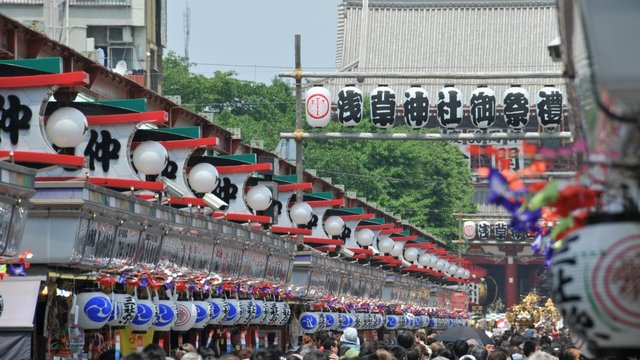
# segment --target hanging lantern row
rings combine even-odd
[[[314,333],[318,331],[329,330],[334,330],[341,331],[349,327],[359,330],[381,329],[382,328],[389,330],[405,329],[409,330],[422,328],[443,329],[455,326],[462,326],[466,324],[466,319],[455,319],[435,318],[424,315],[416,315],[409,313],[401,315],[384,315],[380,313],[344,313],[322,312],[305,312],[300,315],[298,320],[301,330],[306,333]]]
[[[438,93],[435,103],[438,121],[441,127],[449,129],[457,128],[463,121],[463,92],[452,85],[445,85]],[[528,91],[518,86],[513,86],[505,91],[502,98],[504,121],[510,128],[519,129],[526,127],[530,119],[530,99]],[[472,125],[480,129],[487,129],[493,126],[496,120],[496,96],[493,90],[485,86],[480,86],[472,91],[469,100],[469,113]],[[370,92],[371,122],[375,127],[385,129],[394,127],[397,103],[395,91],[386,85],[380,85]],[[536,97],[537,115],[541,126],[550,130],[555,129],[562,120],[563,95],[561,90],[552,86],[546,86],[537,91]],[[426,127],[429,117],[430,100],[428,92],[423,88],[415,85],[405,91],[402,104],[404,111],[404,123],[414,129]],[[337,102],[338,121],[345,127],[353,127],[359,125],[363,118],[363,95],[360,89],[352,85],[348,85],[338,91]],[[314,86],[306,91],[306,114],[307,122],[312,128],[323,128],[331,121],[331,93],[321,86]]]
[[[285,302],[254,300],[256,299],[245,300],[214,298],[198,301],[179,301],[177,295],[167,291],[168,299],[161,299],[156,290],[153,296],[147,287],[147,299],[139,299],[137,295],[137,288],[134,295],[96,292],[82,293],[74,296],[74,304],[76,325],[86,330],[99,329],[106,325],[122,327],[126,327],[134,331],[145,331],[151,329],[157,331],[187,331],[191,329],[203,328],[208,325],[234,326],[239,325],[256,325],[283,326],[288,322],[291,312],[289,305]]]

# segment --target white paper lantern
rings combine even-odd
[[[418,261],[419,264],[425,267],[430,266],[430,261],[431,259],[429,254],[425,253],[424,253],[419,256]]]
[[[415,248],[407,248],[404,252],[404,259],[410,262],[414,262],[417,258],[418,260],[419,253],[417,249]]]
[[[137,146],[133,153],[132,160],[135,167],[139,172],[145,175],[156,175],[161,173],[167,165],[168,160],[168,156],[166,148],[158,142],[154,141],[147,141]]]
[[[463,224],[463,232],[464,238],[470,240],[476,237],[476,226],[475,222],[471,221],[465,221]]]
[[[470,110],[470,118],[473,125],[480,129],[487,129],[495,124],[496,116],[496,101],[495,92],[489,88],[485,87],[478,87],[472,91],[469,102]]]
[[[192,167],[188,175],[188,181],[190,186],[195,192],[200,193],[210,193],[216,188],[218,179],[218,172],[216,168],[212,165],[208,163],[202,162]]]
[[[77,325],[81,328],[87,330],[99,329],[107,324],[112,313],[112,303],[110,298],[106,294],[99,292],[89,292],[87,293],[81,293],[75,296],[76,311],[78,311],[77,318],[78,320]]]
[[[528,91],[520,87],[515,86],[505,90],[503,97],[503,114],[505,122],[509,127],[516,129],[522,129],[528,124],[530,117],[530,108],[529,95]]]
[[[303,225],[307,224],[312,219],[313,213],[312,207],[306,202],[302,202],[300,203],[296,203],[290,208],[289,213],[291,219],[294,224]]]
[[[369,228],[365,228],[356,232],[356,239],[357,243],[361,246],[368,246],[372,245],[375,237],[375,235],[372,230],[368,229]]]
[[[429,267],[433,268],[436,264],[438,260],[439,259],[435,256],[430,254]]]
[[[471,272],[469,270],[465,269],[464,276],[463,278],[465,279],[469,279],[471,276]]]
[[[305,312],[300,315],[299,320],[299,326],[303,333],[315,333],[318,329],[318,313]]]
[[[445,87],[439,90],[437,102],[437,117],[440,124],[443,128],[453,129],[457,127],[462,123],[463,117],[463,96],[461,91],[451,85],[445,85]]]
[[[321,86],[316,85],[308,89],[305,94],[306,104],[306,118],[307,122],[311,127],[318,128],[324,127],[330,122],[331,116],[331,95],[329,91]]]
[[[446,260],[442,259],[438,259],[434,266],[434,269],[438,271],[443,271],[445,268],[445,266],[448,266],[448,262]]]
[[[554,286],[554,302],[564,316],[564,325],[591,344],[597,352],[605,353],[622,349],[637,349],[640,336],[640,312],[637,293],[638,257],[640,246],[640,225],[635,214],[623,215],[601,214],[587,219],[587,225],[569,234],[563,239],[561,248],[554,249],[551,269]]]
[[[465,269],[463,268],[458,268],[456,273],[455,276],[459,278],[464,279]]]
[[[394,257],[398,257],[402,255],[403,249],[403,244],[400,242],[395,242],[394,240],[394,245],[392,249],[389,253],[390,255]]]
[[[171,330],[178,331],[186,331],[191,329],[195,325],[197,318],[197,309],[194,303],[187,301],[176,301],[176,320]]]
[[[196,319],[193,328],[200,329],[204,328],[209,322],[214,313],[213,307],[210,302],[206,301],[194,301],[193,303],[196,308]]]
[[[385,329],[390,330],[395,330],[399,328],[401,324],[401,322],[398,315],[387,315],[385,319]]]
[[[252,324],[263,324],[266,317],[266,312],[265,301],[259,300],[252,300],[254,301],[255,311],[253,319],[248,323]]]
[[[393,127],[395,121],[396,107],[396,95],[394,90],[385,85],[380,85],[371,91],[370,96],[371,122],[377,128],[387,129]]]
[[[61,107],[56,110],[48,117],[45,129],[47,135],[53,144],[61,148],[73,148],[79,145],[82,141],[88,129],[88,123],[86,117],[80,110],[70,107]]]
[[[381,253],[385,254],[391,252],[396,242],[389,238],[385,238],[383,239],[378,241],[378,249]]]
[[[359,89],[353,85],[347,85],[338,92],[337,106],[338,120],[344,127],[353,127],[359,125],[362,120],[364,107],[363,106],[363,95],[360,89]]]
[[[338,328],[339,326],[339,314],[337,313],[324,313],[325,317],[325,322],[326,322],[325,326],[327,330],[334,330]]]
[[[279,313],[279,317],[277,323],[276,321],[276,325],[281,326],[285,325],[288,322],[291,315],[291,310],[289,304],[285,302],[277,302],[278,309]]]
[[[239,303],[242,310],[241,311],[242,317],[239,321],[239,324],[245,325],[250,323],[255,317],[256,311],[256,306],[254,300],[240,300]]]
[[[155,322],[157,315],[157,306],[153,301],[149,300],[142,300],[135,297],[136,301],[136,314],[132,321],[126,326],[130,329],[134,331],[146,331],[151,328],[152,324]]]
[[[259,184],[254,186],[247,192],[246,197],[247,204],[255,211],[263,211],[269,208],[272,202],[272,194],[270,189],[266,186],[262,184]]]
[[[343,219],[338,216],[329,216],[324,222],[324,228],[326,233],[330,236],[337,236],[341,235],[344,229],[345,225]]]
[[[221,321],[222,325],[229,326],[236,325],[241,317],[242,316],[239,301],[231,299],[232,300],[225,300],[226,306],[228,307],[228,311],[226,317]]]
[[[457,274],[458,268],[459,267],[454,264],[450,264],[450,265],[447,272],[451,276],[455,276]]]
[[[405,91],[404,96],[403,109],[404,107],[404,118],[405,124],[409,126],[413,129],[418,129],[426,127],[429,116],[429,99],[428,92],[424,89],[416,85],[415,85]]]
[[[109,320],[108,324],[113,327],[121,327],[129,324],[135,318],[137,311],[137,307],[136,302],[133,296],[126,294],[112,294],[111,298],[112,302],[112,313]]]
[[[228,314],[229,308],[228,304],[222,299],[215,298],[217,299],[210,299],[207,301],[211,304],[213,311],[211,318],[209,322],[210,325],[217,325],[221,324]]]
[[[536,100],[537,110],[537,114],[540,125],[547,129],[554,129],[559,126],[562,120],[563,100],[563,94],[561,90],[552,86],[546,86],[538,91]]]
[[[266,325],[275,325],[280,322],[279,321],[280,316],[279,313],[280,313],[280,309],[277,302],[270,301],[272,302],[265,302],[265,308],[267,313],[266,316],[264,323]]]
[[[156,319],[151,328],[156,331],[170,331],[177,319],[177,310],[175,302],[172,300],[160,300],[156,298],[155,302],[158,311]]]

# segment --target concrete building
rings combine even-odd
[[[143,85],[159,93],[161,84],[163,50],[167,44],[167,29],[166,0],[70,0],[60,1],[38,0],[0,0],[0,5],[3,14],[13,18],[34,30],[41,32],[50,38],[60,42],[111,69],[115,69]]]

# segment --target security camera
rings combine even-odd
[[[553,62],[559,62],[562,60],[561,41],[560,37],[555,37],[547,46],[547,50],[548,48],[549,55],[552,59]]]
[[[176,183],[170,180],[165,177],[160,177],[160,181],[164,186],[164,190],[169,194],[176,197],[180,197],[181,198],[186,196],[186,192],[179,187]]]
[[[229,205],[225,202],[214,195],[210,193],[206,193],[208,194],[205,194],[203,198],[202,198],[206,205],[212,208],[220,210],[224,210],[228,209]]]

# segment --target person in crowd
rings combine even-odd
[[[321,352],[316,350],[308,352],[304,355],[302,359],[305,360],[329,360],[328,354],[325,352]]]
[[[203,359],[204,360],[216,360],[215,352],[213,349],[205,347],[202,347],[197,350]]]
[[[436,353],[445,347],[443,343],[438,341],[439,342],[433,342],[430,346],[431,351],[432,355],[432,358],[437,356]]]
[[[534,352],[538,349],[538,347],[535,341],[531,340],[526,340],[523,344],[522,348],[524,357],[527,358]]]
[[[495,345],[492,343],[489,343],[485,344],[485,349],[486,349],[488,353],[490,353],[494,351],[495,351]]]
[[[253,349],[249,348],[244,348],[246,349],[241,349],[241,350],[237,352],[237,355],[240,360],[248,360],[250,359],[253,352]]]
[[[532,360],[558,360],[558,358],[546,352],[542,351],[536,351],[527,359]]]
[[[408,350],[406,356],[407,360],[420,360],[420,357],[418,352],[415,348],[411,348],[413,349]]]
[[[488,354],[487,359],[488,360],[511,360],[511,358],[508,354],[508,353],[501,349],[498,349]]]
[[[559,360],[580,360],[581,358],[581,354],[579,350],[575,347],[571,346],[563,348],[559,353],[559,357],[558,355]]]
[[[148,360],[164,360],[168,359],[162,347],[157,344],[152,343],[147,345],[143,348],[142,352]]]
[[[180,345],[174,352],[176,360],[182,360],[182,357],[186,354],[192,352],[197,352],[194,345],[193,345],[189,343],[185,343],[181,345]]]
[[[423,343],[420,343],[416,344],[415,348],[419,355],[420,360],[429,360],[431,356],[431,352],[430,348]]]
[[[137,353],[132,353],[127,355],[120,359],[125,360],[146,360],[146,358],[143,354],[136,352]]]
[[[236,355],[232,354],[224,354],[218,359],[221,360],[240,360]]]
[[[378,360],[393,360],[393,355],[387,350],[383,348],[378,348],[375,353],[377,356]]]
[[[399,345],[394,345],[390,350],[395,360],[408,360],[407,357],[407,350],[403,347]]]
[[[300,354],[303,356],[309,352],[317,350],[315,340],[311,334],[305,334],[302,340],[302,344],[300,350]]]
[[[324,345],[323,347],[324,342],[330,337],[326,331],[319,331],[315,333],[314,332],[315,345],[318,350],[318,351],[323,352],[324,350]]]
[[[274,349],[259,349],[252,353],[250,360],[280,360],[280,355],[278,351]]]
[[[344,331],[340,339],[340,347],[339,352],[340,358],[350,349],[356,349],[359,354],[360,348],[360,342],[356,328],[348,327]]]
[[[330,337],[327,337],[322,344],[323,352],[326,352],[329,357],[330,360],[339,360],[339,347],[338,342],[334,339]]]
[[[460,360],[476,360],[476,359],[473,355],[467,354],[468,355],[463,355],[463,356],[458,359]]]
[[[355,359],[359,357],[360,352],[358,349],[354,348],[349,348],[344,354],[344,355],[339,358],[342,360],[351,360]],[[308,359],[304,359],[302,360],[306,360]]]
[[[454,342],[451,349],[455,357],[458,358],[464,355],[468,354],[469,347],[468,343],[464,340],[459,339]]]
[[[181,360],[202,360],[202,357],[196,352],[188,352],[181,357]]]
[[[487,350],[484,346],[480,345],[469,346],[468,354],[474,356],[476,360],[486,360],[488,355],[488,351]]]
[[[444,347],[443,347],[433,352],[432,359],[437,360],[441,360],[442,358],[451,360],[455,359],[453,354],[448,348]]]
[[[284,358],[287,360],[302,360],[303,358],[300,354],[296,353],[290,353]]]
[[[398,345],[402,346],[405,350],[408,350],[413,348],[415,343],[415,338],[414,334],[409,331],[402,331],[398,333],[397,337],[397,341]]]
[[[524,340],[523,336],[518,333],[515,333],[511,336],[510,341],[510,346],[513,347],[520,347]]]

